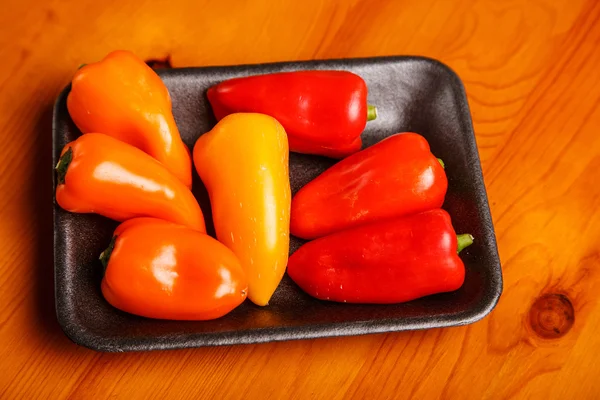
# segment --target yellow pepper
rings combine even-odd
[[[209,132],[201,136],[195,144],[193,155],[194,164],[209,193],[217,238],[237,255],[246,273],[249,283],[248,298],[257,305],[266,305],[277,287],[286,269],[289,250],[289,232],[291,197],[288,158],[288,142],[285,130],[277,120],[267,115],[251,113],[239,113],[226,116]]]

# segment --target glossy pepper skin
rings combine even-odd
[[[209,193],[217,238],[237,255],[246,273],[249,283],[249,299],[257,305],[266,305],[277,287],[285,271],[289,250],[289,225],[291,196],[289,174],[287,136],[282,126],[273,118],[263,114],[241,113],[228,116],[220,121],[211,131],[201,136],[195,144],[193,156],[195,166]]]
[[[247,281],[238,259],[227,247],[205,234],[189,228],[166,221],[152,218],[137,218],[126,221],[117,228],[108,249],[100,257],[106,269],[101,288],[104,297],[113,306],[123,311],[150,318],[177,320],[206,320],[218,318],[228,313],[244,301],[247,291]]]
[[[56,199],[58,204],[67,211],[78,213],[96,213],[118,221],[144,216],[159,218],[187,226],[205,233],[205,225],[202,212],[192,192],[159,162],[138,149],[107,135],[91,133],[83,135],[63,148],[60,159],[56,167],[57,173]]]
[[[159,161],[188,187],[192,185],[191,160],[190,151],[182,141],[172,113],[171,100],[167,88],[157,74],[141,60],[129,51],[114,51],[106,56],[102,61],[85,65],[77,71],[72,81],[71,90],[67,98],[67,107],[74,122],[83,133],[97,132],[107,134],[141,149]]]
[[[389,137],[378,143],[346,158],[337,163],[299,190],[293,198],[291,212],[291,234],[306,239],[312,239],[363,224],[441,207],[443,203],[448,184],[444,169],[430,150],[428,143],[423,137],[415,133],[401,133]]]
[[[299,248],[289,259],[288,274],[306,293],[319,299],[339,302],[388,304],[404,302],[432,294],[457,290],[464,283],[465,267],[457,253],[459,241],[461,249],[471,244],[474,239],[469,235],[456,235],[447,212],[438,209],[366,225],[340,232],[311,241]]]
[[[326,155],[318,145],[325,145],[329,148],[346,148],[356,141],[364,129],[368,118],[373,119],[377,116],[374,107],[369,108],[367,104],[367,87],[361,76],[345,71],[295,71],[237,78],[222,82],[210,88],[207,94],[215,115],[218,120],[232,113],[241,112],[252,112],[266,114],[276,118],[283,126],[290,138],[290,151]]]

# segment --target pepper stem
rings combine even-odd
[[[458,242],[457,249],[457,253],[459,253],[464,249],[469,246],[473,244],[474,238],[471,234],[459,234],[461,235],[457,235],[457,244]]]
[[[57,175],[58,184],[64,184],[68,168],[72,160],[73,153],[72,148],[69,148],[60,158],[55,168]]]
[[[445,169],[445,165],[444,161],[440,158],[437,158],[438,161],[442,167],[443,168]]]
[[[115,244],[117,236],[113,236],[109,245],[100,255],[99,258],[105,270],[106,270],[108,263],[113,251]]]
[[[371,105],[367,105],[367,121],[371,121],[376,119],[378,115],[376,106]]]

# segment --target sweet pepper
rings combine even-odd
[[[253,112],[267,114],[277,119],[283,126],[290,138],[290,151],[329,156],[327,149],[345,149],[332,153],[336,155],[341,151],[343,155],[350,149],[360,150],[360,146],[353,145],[364,129],[367,121],[376,118],[376,108],[367,104],[367,87],[361,76],[345,71],[295,71],[236,78],[224,81],[210,88],[207,94],[215,115],[218,120],[232,113],[241,112]]]
[[[163,219],[187,226],[205,233],[205,225],[202,212],[192,192],[159,162],[140,150],[105,134],[88,133],[81,136],[64,147],[56,168],[57,174],[56,201],[65,210],[78,213],[96,213],[120,221],[142,216],[149,216]]]
[[[431,152],[427,140],[416,133],[401,133],[389,137],[378,143],[346,158],[337,163],[300,189],[293,198],[291,210],[291,234],[306,239],[312,239],[345,229],[366,223],[442,207],[448,184],[444,169],[441,164]]]
[[[288,171],[288,143],[285,129],[273,118],[262,114],[242,113],[226,116],[209,132],[202,135],[195,144],[193,155],[194,164],[207,189],[210,198],[217,238],[237,255],[246,273],[249,283],[249,299],[257,305],[266,305],[279,283],[285,271],[289,250],[289,224],[291,195]]]
[[[77,71],[72,81],[71,90],[67,98],[67,107],[73,121],[83,133],[97,132],[107,134],[139,148],[158,160],[187,186],[191,187],[192,180],[190,151],[182,141],[172,113],[171,101],[168,90],[157,74],[141,60],[129,51],[114,51],[106,56],[102,61],[85,65]]]
[[[322,300],[355,303],[398,303],[437,293],[457,290],[464,283],[465,267],[457,253],[473,242],[472,236],[467,234],[457,236],[452,226],[450,217],[446,211],[437,209],[412,215],[369,224],[332,234],[307,243],[298,249],[289,259],[288,274],[307,294]]]
[[[221,317],[235,308],[245,300],[247,291],[247,281],[238,259],[227,247],[205,234],[189,228],[166,221],[152,218],[137,218],[126,221],[116,229],[109,247],[101,254],[100,258],[105,267],[105,273],[101,285],[102,294],[109,303],[120,310],[145,317],[176,320],[207,320]]]

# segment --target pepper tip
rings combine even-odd
[[[72,160],[73,156],[73,151],[70,146],[67,151],[61,156],[55,168],[57,175],[57,181],[59,185],[65,183],[66,176],[68,168]]]
[[[377,108],[376,106],[371,105],[367,105],[367,121],[371,121],[376,119],[378,115]]]
[[[470,234],[459,234],[461,235],[457,235],[457,253],[459,253],[464,249],[469,246],[473,244],[474,240],[474,237]]]
[[[99,258],[104,268],[105,271],[107,267],[114,248],[117,236],[113,236],[107,248],[100,254]]]

